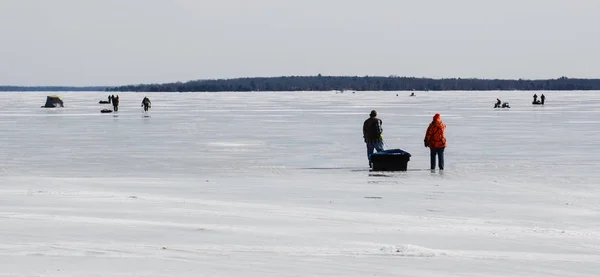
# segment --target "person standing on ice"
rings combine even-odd
[[[119,97],[118,95],[115,97],[113,97],[112,102],[114,112],[117,112],[118,111],[119,101]]]
[[[377,117],[377,112],[374,110],[372,110],[369,118],[364,121],[363,126],[363,134],[364,142],[366,143],[369,166],[372,168],[371,157],[375,150],[379,151],[383,151],[382,124],[382,120]]]
[[[142,105],[141,105],[144,109],[144,110],[146,113],[151,106],[151,103],[149,99],[146,97],[145,96],[142,102]]]
[[[541,105],[544,105],[545,99],[545,97],[543,93],[540,98],[541,100]]]
[[[442,170],[444,169],[444,151],[446,146],[446,142],[445,133],[446,125],[442,121],[439,114],[435,114],[432,121],[427,129],[426,134],[424,140],[424,146],[430,148],[430,169],[435,171],[436,163],[436,154],[439,162],[439,169]]]

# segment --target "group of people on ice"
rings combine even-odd
[[[533,96],[533,100],[532,104],[535,105],[544,105],[546,97],[545,97],[543,93],[540,97],[540,100],[538,100],[538,98],[537,94],[534,94]],[[503,102],[499,99],[497,98],[495,103],[494,108],[510,108],[510,105],[507,103],[509,102]]]
[[[108,103],[113,105],[113,111],[116,112],[118,111],[119,101],[119,96],[109,95],[108,98]],[[148,97],[144,97],[141,103],[141,107],[143,107],[144,111],[147,112],[151,106],[151,102]],[[107,103],[102,101],[101,101],[101,103]]]
[[[538,97],[536,93],[535,95],[534,93],[533,100],[532,104],[537,105],[544,105],[545,99],[545,97],[543,93],[540,97],[540,100],[537,100]]]
[[[435,114],[432,121],[426,130],[424,140],[424,146],[430,148],[430,169],[435,171],[436,165],[436,156],[438,161],[438,168],[443,171],[444,167],[444,152],[446,145],[445,131],[446,126],[441,119],[440,114]],[[367,155],[369,163],[369,167],[373,167],[371,160],[371,157],[375,151],[384,151],[383,142],[383,135],[382,120],[377,117],[377,112],[372,110],[368,119],[365,120],[363,124],[363,136],[367,149]]]
[[[110,95],[109,97],[108,95],[108,103],[111,103],[113,107],[113,111],[117,112],[118,110],[119,101],[119,97],[117,94],[116,98],[114,95]]]

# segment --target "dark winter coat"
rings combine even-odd
[[[381,141],[382,139],[382,120],[379,119],[375,117],[370,117],[370,118],[364,121],[363,128],[363,137],[365,142],[374,142]]]

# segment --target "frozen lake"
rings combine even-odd
[[[0,93],[0,276],[555,276],[600,276],[600,97],[600,92],[545,92],[546,106],[531,106],[533,92],[505,92],[416,92],[417,97],[408,97],[409,92],[373,92],[197,93],[119,93],[121,105],[117,114],[101,114],[108,92],[59,92],[66,104],[63,109],[42,109],[47,93]],[[383,121],[384,137],[387,148],[400,148],[412,154],[409,171],[384,177],[369,175],[361,124],[375,108]],[[442,174],[429,172],[429,150],[423,146],[424,133],[434,113],[440,113],[447,126],[446,170]],[[145,95],[153,102],[148,117],[144,117],[140,105]],[[492,109],[496,98],[510,102],[512,109]]]

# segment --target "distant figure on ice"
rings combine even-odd
[[[100,99],[99,104],[111,104],[112,99],[110,95],[109,94],[108,99],[107,101],[101,100]]]
[[[116,98],[114,95],[112,101],[113,109],[116,113],[118,110],[119,101],[119,97],[117,94]]]
[[[144,110],[146,113],[151,106],[151,103],[149,99],[146,97],[145,96],[143,100],[142,101],[142,102],[141,106],[145,109]]]
[[[541,105],[544,105],[545,99],[545,97],[543,93],[540,98],[541,100]]]
[[[501,103],[502,103],[500,99],[496,98],[498,99],[496,99],[497,101],[494,107],[495,108],[500,108],[501,107]]]
[[[534,94],[533,99],[532,105],[533,104],[540,104],[542,103],[538,100],[537,99],[538,95],[537,97],[537,94]]]
[[[444,169],[444,151],[446,146],[446,142],[445,133],[446,125],[442,121],[439,114],[435,114],[432,121],[427,129],[426,134],[424,140],[424,146],[430,148],[430,169],[435,171],[436,163],[436,154],[439,162],[439,169],[442,170]]]
[[[364,142],[366,143],[369,166],[372,168],[371,157],[375,150],[379,151],[383,151],[382,125],[382,121],[377,116],[377,112],[374,110],[372,110],[369,118],[364,121],[363,126],[363,134]]]
[[[414,92],[412,92],[410,96],[416,96]]]

